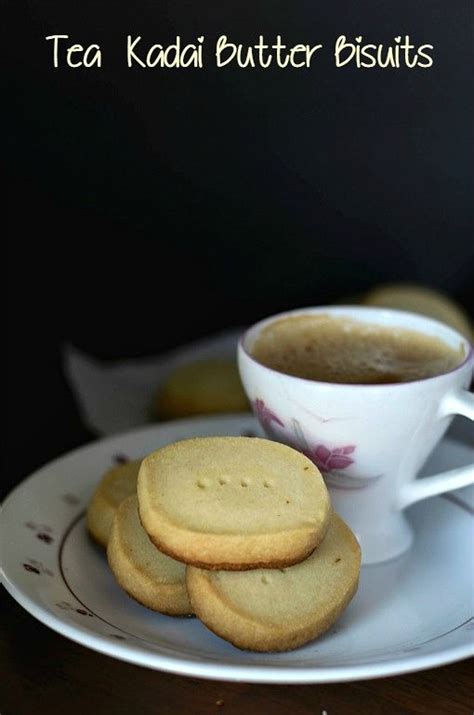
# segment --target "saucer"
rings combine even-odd
[[[32,615],[61,634],[89,648],[132,663],[177,674],[230,681],[292,683],[341,682],[400,674],[450,663],[474,655],[473,581],[472,566],[474,554],[472,488],[462,490],[416,504],[406,513],[415,531],[414,548],[395,561],[362,569],[359,590],[340,620],[321,638],[289,653],[260,654],[240,651],[206,629],[197,619],[173,618],[151,612],[134,601],[120,590],[107,566],[105,553],[90,540],[85,529],[84,513],[93,490],[104,471],[115,463],[144,455],[165,444],[192,436],[260,434],[260,430],[251,414],[191,419],[151,426],[98,441],[53,461],[21,483],[7,498],[2,507],[0,523],[0,556],[2,581],[7,590]],[[474,449],[446,438],[438,447],[424,470],[428,474],[473,462]]]

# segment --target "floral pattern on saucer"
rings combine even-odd
[[[25,526],[36,534],[36,538],[46,544],[50,544],[54,542],[54,538],[52,535],[53,529],[47,525],[38,525],[32,521],[25,522]]]
[[[38,575],[42,574],[46,574],[51,577],[54,577],[54,573],[48,568],[40,561],[35,559],[29,558],[23,563],[23,568],[28,572]]]

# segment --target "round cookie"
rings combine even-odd
[[[137,498],[134,494],[122,502],[118,509],[114,519],[107,549],[107,554],[109,565],[119,585],[133,598],[143,605],[161,613],[178,616],[192,614],[192,610],[188,597],[185,582],[185,565],[172,559],[159,551],[150,541],[139,520]]]
[[[210,630],[239,648],[263,652],[291,650],[304,644],[326,631],[338,618],[349,603],[357,590],[361,560],[360,547],[351,531],[341,518],[333,514],[325,537],[321,545],[304,561],[294,566],[280,570],[262,569],[244,572],[210,571],[188,566],[186,573],[187,590],[194,612]]]
[[[109,535],[116,510],[123,500],[129,496],[136,493],[136,484],[141,460],[133,460],[111,469],[106,472],[93,495],[86,514],[86,522],[88,530],[94,540],[104,547],[107,547]]]
[[[140,519],[150,538],[160,550],[181,561],[210,569],[242,570],[263,567],[283,567],[302,561],[315,549],[323,538],[329,521],[330,509],[329,495],[319,470],[306,456],[291,448],[269,440],[244,437],[212,437],[185,440],[164,447],[145,458],[140,468],[137,488]]]
[[[248,411],[249,407],[248,402],[242,386],[237,366],[232,360],[206,360],[183,365],[175,370],[168,378],[161,389],[157,394],[153,408],[154,415],[162,419],[171,419],[202,414]]]
[[[364,304],[372,306],[389,308],[418,313],[433,318],[450,326],[471,340],[473,339],[473,328],[467,315],[458,304],[442,293],[422,286],[407,284],[388,284],[376,287],[367,294],[364,299]]]

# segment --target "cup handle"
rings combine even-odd
[[[420,500],[452,490],[464,487],[474,483],[474,464],[451,470],[434,476],[416,480],[404,486],[401,491],[398,503],[399,508],[403,509]],[[440,417],[456,414],[460,414],[474,421],[474,394],[464,390],[457,393],[453,393],[447,396],[441,406]]]

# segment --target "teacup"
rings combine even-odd
[[[472,377],[474,360],[473,350],[466,338],[447,326],[427,317],[388,309],[348,306],[329,306],[287,312],[262,320],[249,329],[241,339],[238,350],[239,369],[245,390],[257,417],[268,437],[296,448],[305,453],[318,466],[324,477],[331,496],[333,507],[350,525],[361,544],[363,564],[377,563],[397,557],[412,545],[413,531],[402,511],[419,500],[474,483],[474,465],[456,469],[427,478],[415,479],[420,469],[447,429],[456,413],[474,420],[474,395],[468,392]],[[252,356],[252,348],[262,329],[275,320],[308,313],[342,317],[369,324],[412,330],[425,335],[438,337],[454,350],[463,345],[464,359],[456,368],[442,374],[414,381],[385,384],[347,384],[316,381],[292,376],[264,366]]]

